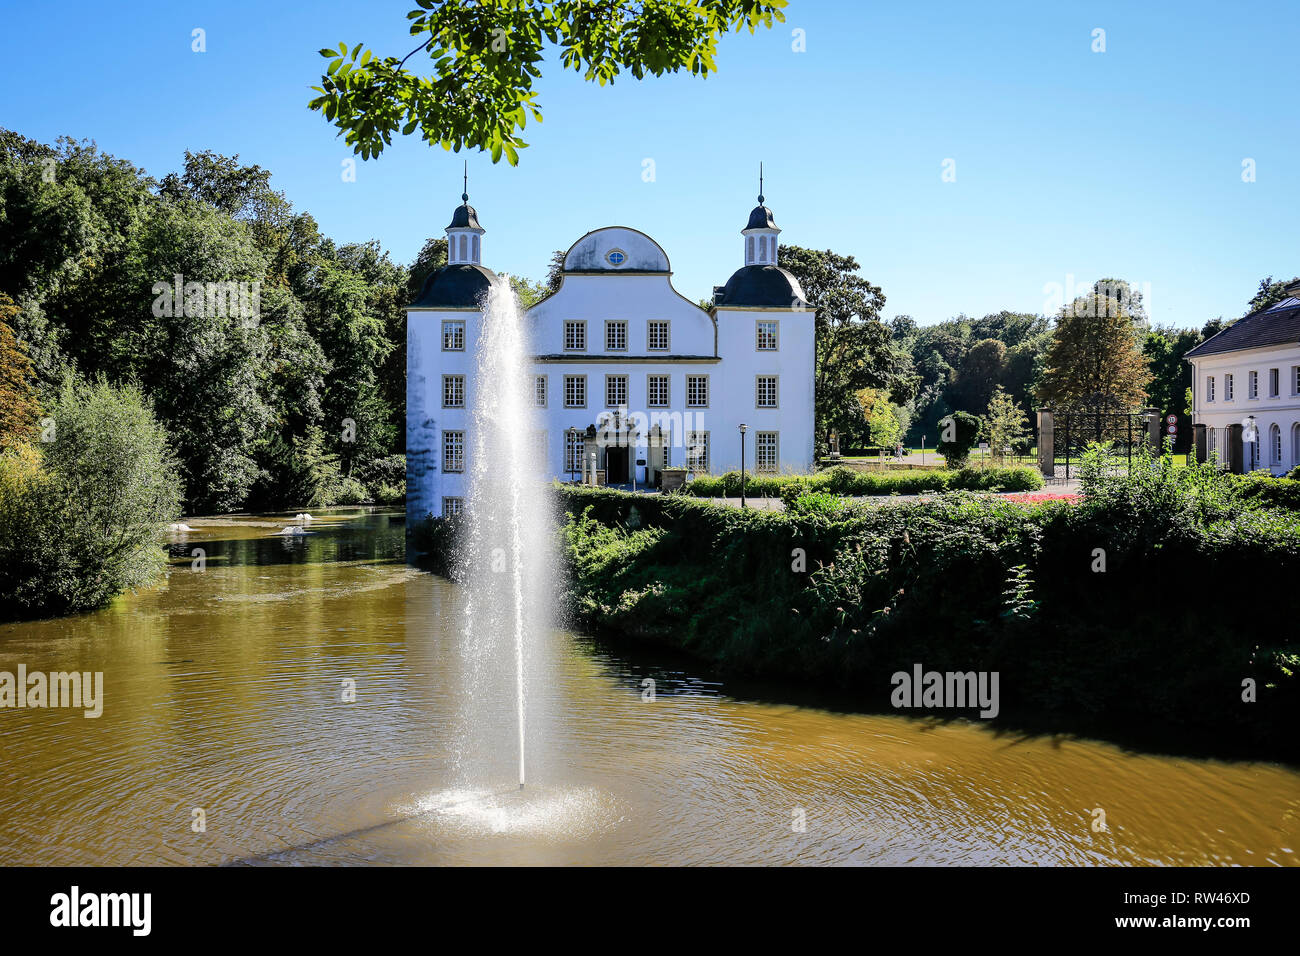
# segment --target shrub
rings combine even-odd
[[[348,477],[341,477],[332,490],[332,500],[326,504],[350,505],[363,503],[372,500],[365,485],[358,478]]]
[[[120,592],[152,582],[166,564],[162,538],[165,526],[179,516],[181,491],[177,468],[165,432],[142,395],[135,387],[114,388],[101,381],[89,383],[68,379],[45,404],[54,423],[53,441],[13,448],[0,455],[0,616],[21,616],[85,610],[103,605]]]
[[[950,434],[950,440],[941,439],[936,446],[936,450],[942,455],[949,466],[959,468],[965,464],[971,449],[977,444],[982,422],[977,416],[963,411],[956,411],[951,414],[951,427],[947,421],[940,421],[941,436]]]
[[[371,495],[376,503],[388,505],[400,504],[405,500],[406,490],[404,480],[397,485],[381,484],[376,487]]]
[[[788,504],[806,491],[824,491],[843,496],[910,495],[954,490],[1003,491],[1031,491],[1042,487],[1043,479],[1036,470],[1023,466],[1003,468],[917,471],[906,470],[877,472],[859,471],[843,466],[837,466],[811,475],[757,476],[757,480],[746,479],[746,493],[752,497],[780,497]],[[729,472],[720,476],[702,476],[685,485],[687,493],[696,497],[739,496],[739,472]]]

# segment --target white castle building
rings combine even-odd
[[[705,310],[673,289],[669,257],[653,238],[633,228],[612,225],[586,233],[565,254],[560,288],[526,311],[537,413],[539,473],[564,481],[599,479],[610,485],[657,486],[666,467],[713,474],[740,468],[743,425],[745,468],[752,472],[811,471],[814,453],[814,315],[795,276],[776,265],[779,232],[761,192],[743,230],[743,262]],[[486,291],[496,275],[482,265],[483,230],[465,194],[447,229],[448,265],[428,277],[416,302],[407,308],[407,513],[417,516],[458,512],[465,497],[475,389],[494,386],[473,380]]]
[[[1203,462],[1213,455],[1225,469],[1239,473],[1265,469],[1278,476],[1300,465],[1300,282],[1286,287],[1283,300],[1244,317],[1186,353],[1184,359],[1193,365],[1193,421],[1196,457]]]

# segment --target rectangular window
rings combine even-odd
[[[670,375],[647,375],[647,407],[667,407],[670,402]]]
[[[1258,375],[1257,371],[1252,370],[1248,372],[1248,399],[1254,399],[1258,397]]]
[[[566,408],[585,408],[587,403],[586,394],[586,375],[565,375],[564,380],[564,404]]]
[[[777,375],[758,375],[756,379],[756,408],[774,408],[778,407]]]
[[[458,473],[464,471],[464,431],[444,431],[443,436],[443,471],[449,473]]]
[[[708,407],[708,375],[686,375],[687,407]]]
[[[709,464],[709,433],[705,431],[692,431],[687,433],[687,467],[694,472],[708,472]]]
[[[1215,402],[1215,376],[1208,376],[1206,383],[1206,398],[1207,402]]]
[[[1224,377],[1225,393],[1225,401],[1232,401],[1234,398],[1234,376],[1230,373],[1225,373]]]
[[[535,406],[544,408],[547,404],[547,377],[543,375],[535,376]]]
[[[670,347],[669,321],[665,320],[650,320],[648,324],[648,351],[668,351]]]
[[[586,322],[581,320],[569,320],[564,323],[564,351],[586,351]]]
[[[606,375],[605,379],[606,393],[606,407],[616,408],[626,406],[628,399],[628,377],[624,375]]]
[[[605,351],[627,351],[627,321],[605,321]]]
[[[463,351],[465,347],[465,324],[463,320],[444,320],[442,324],[443,344],[443,351]]]
[[[450,497],[444,496],[442,499],[442,515],[448,517],[458,515],[462,513],[463,505],[463,499],[460,497]]]
[[[585,440],[581,432],[566,431],[565,454],[565,471],[569,473],[578,473],[582,471],[585,444]]]
[[[1292,367],[1292,395],[1300,395],[1300,365]]]
[[[762,472],[773,472],[777,471],[778,453],[778,432],[757,432],[755,438],[755,470]]]
[[[450,408],[463,408],[465,403],[465,384],[463,375],[443,375],[443,407]]]
[[[757,336],[756,349],[760,351],[774,351],[778,349],[778,323],[774,320],[758,320],[756,324]]]
[[[1280,392],[1280,369],[1274,368],[1269,370],[1269,397],[1274,398],[1279,396]]]

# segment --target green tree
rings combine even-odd
[[[34,367],[27,351],[17,339],[9,323],[19,311],[7,295],[0,293],[0,451],[34,437],[40,412],[40,405],[34,384]]]
[[[49,441],[23,445],[0,454],[0,616],[8,617],[87,609],[101,605],[120,592],[152,582],[165,566],[161,531],[180,514],[180,482],[164,428],[156,421],[143,394],[134,387],[115,389],[101,379],[90,383],[69,378],[47,400],[48,413],[56,425]]]
[[[1007,362],[1007,348],[1000,340],[990,338],[975,342],[966,353],[952,386],[951,393],[953,404],[978,416],[986,411],[993,393],[1005,375]]]
[[[1053,339],[1045,360],[1046,369],[1037,392],[1038,399],[1059,409],[1088,406],[1130,410],[1142,404],[1150,375],[1145,357],[1138,349],[1133,321],[1118,301],[1092,293],[1063,308],[1054,330]]]
[[[715,71],[716,42],[725,33],[747,27],[750,33],[783,20],[784,0],[572,0],[500,0],[491,4],[446,0],[416,0],[417,7],[408,14],[409,32],[419,43],[403,57],[378,57],[362,43],[318,51],[328,62],[309,108],[321,112],[345,137],[345,142],[365,159],[379,155],[399,130],[404,137],[418,130],[425,141],[452,150],[476,148],[490,152],[494,164],[503,154],[513,166],[526,144],[519,137],[528,117],[540,123],[543,115],[534,88],[547,45],[559,47],[562,66],[604,86],[626,70],[636,79],[686,71],[703,78]],[[406,66],[408,59],[423,52],[433,63],[428,77]]]
[[[819,451],[828,447],[831,430],[846,434],[863,434],[865,425],[858,393],[865,388],[888,390],[896,402],[905,402],[913,397],[917,381],[906,353],[893,344],[890,328],[878,317],[885,300],[882,291],[858,273],[859,265],[853,257],[791,245],[779,248],[779,263],[798,279],[810,308],[815,309],[815,417]]]
[[[1247,314],[1258,311],[1276,303],[1286,297],[1285,289],[1290,285],[1300,281],[1300,276],[1294,277],[1290,280],[1274,282],[1271,275],[1259,281],[1257,292],[1248,303]]]
[[[1021,454],[1028,446],[1031,432],[1027,415],[1001,386],[997,386],[990,401],[983,425],[989,442],[991,455],[1001,458],[1009,448],[1012,454]]]

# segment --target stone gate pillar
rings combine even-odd
[[[1226,427],[1226,458],[1227,470],[1235,474],[1243,474],[1244,467],[1243,426],[1237,422]]]
[[[1051,409],[1041,409],[1037,411],[1038,425],[1038,464],[1041,474],[1049,478],[1055,478],[1054,465],[1054,418]]]
[[[1202,464],[1208,460],[1207,430],[1204,424],[1193,424],[1194,444],[1195,461]]]
[[[1144,420],[1145,428],[1144,443],[1151,451],[1153,455],[1158,456],[1163,452],[1163,446],[1161,428],[1161,410],[1147,407],[1140,410]]]

